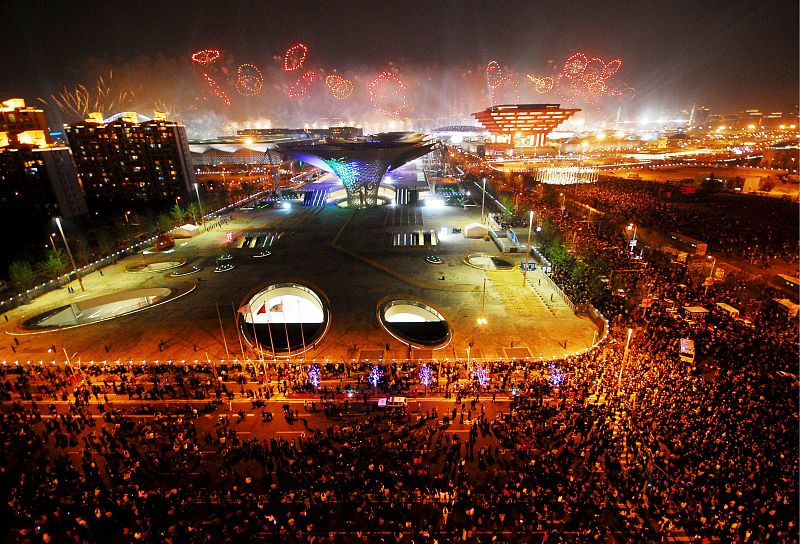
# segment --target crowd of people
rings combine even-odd
[[[682,202],[674,200],[680,188],[640,181],[615,179],[579,187],[576,199],[610,215],[634,222],[641,227],[656,228],[666,233],[675,232],[689,236],[707,243],[711,252],[739,258],[755,263],[768,264],[780,258],[793,263],[798,261],[798,203],[782,199],[721,193],[708,195],[702,200]]]
[[[637,277],[654,302],[647,309],[607,292],[588,299],[611,319],[610,339],[585,354],[556,361],[513,361],[425,363],[393,362],[376,374],[370,364],[321,363],[313,376],[305,364],[92,364],[77,368],[34,364],[0,366],[0,436],[4,451],[0,474],[5,540],[16,542],[221,542],[259,541],[295,543],[406,542],[661,542],[684,534],[690,542],[797,543],[798,491],[797,323],[755,307],[751,313],[752,328],[724,315],[710,314],[703,323],[686,319],[672,309],[695,303],[709,304],[738,286],[718,286],[707,294],[701,285],[676,281],[673,271],[643,262],[648,272]],[[632,256],[613,239],[564,212],[538,207],[565,234],[575,250],[588,247],[614,271],[631,269]],[[580,296],[583,288],[569,273],[555,271],[555,279],[568,294]],[[242,431],[246,410],[262,410],[263,432]],[[411,399],[406,407],[378,409],[377,398],[401,394]],[[680,338],[693,338],[698,356],[693,363],[679,358]],[[273,411],[296,431],[285,435],[268,430]],[[422,384],[421,363],[431,370]],[[438,401],[415,402],[422,393]]]

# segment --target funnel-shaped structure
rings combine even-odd
[[[320,142],[279,144],[280,151],[288,157],[303,161],[335,175],[342,181],[347,193],[349,206],[363,208],[377,205],[378,187],[385,174],[405,164],[430,152],[436,144],[423,141],[424,135],[413,133],[384,133],[357,140],[330,139]]]

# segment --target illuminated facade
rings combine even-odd
[[[5,134],[4,138],[7,142],[34,145],[41,147],[52,143],[44,111],[39,108],[27,106],[24,99],[15,98],[3,101],[0,105],[0,132]]]
[[[139,203],[167,202],[190,192],[195,179],[190,152],[184,126],[159,117],[151,119],[132,112],[125,112],[104,120],[97,115],[83,121],[64,127],[90,207],[124,206]]]
[[[578,166],[564,166],[562,167],[550,167],[538,168],[534,170],[535,179],[541,183],[559,185],[586,183],[595,183],[598,179],[598,170],[592,167]]]
[[[340,179],[347,193],[348,205],[361,208],[378,205],[378,189],[383,178],[387,173],[405,164],[430,152],[438,144],[423,141],[423,135],[411,133],[388,133],[355,140],[329,140],[323,143],[299,143],[279,144],[279,148],[285,156],[305,162],[335,175]]]
[[[23,99],[9,99],[0,103],[0,227],[13,229],[24,223],[31,224],[36,221],[46,222],[56,215],[67,218],[87,214],[88,210],[69,148],[53,144],[43,110],[26,106]]]
[[[487,129],[497,143],[505,143],[516,146],[525,147],[540,147],[546,145],[547,135],[558,126],[581,109],[561,109],[559,104],[511,104],[509,105],[497,105],[473,114],[477,121]]]

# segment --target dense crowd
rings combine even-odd
[[[577,200],[609,214],[635,223],[641,227],[656,228],[665,233],[676,232],[698,239],[708,244],[710,251],[766,265],[778,258],[796,262],[798,257],[798,204],[784,199],[722,193],[708,195],[705,199],[695,202],[676,202],[672,197],[679,189],[656,183],[627,180],[609,180],[580,187],[576,196]]]
[[[621,365],[622,343],[612,343],[591,354],[549,365],[500,362],[487,365],[492,385],[481,391],[464,365],[433,366],[442,395],[452,383],[453,412],[415,411],[394,415],[376,411],[370,398],[365,407],[357,393],[345,411],[360,417],[332,421],[293,440],[239,437],[235,411],[228,411],[226,399],[288,394],[292,396],[311,390],[302,368],[269,370],[269,384],[250,380],[263,375],[258,365],[233,369],[226,377],[201,364],[184,370],[133,366],[85,368],[85,380],[77,385],[63,371],[6,369],[4,383],[5,408],[1,430],[4,447],[3,491],[13,541],[96,541],[194,542],[262,539],[286,542],[437,541],[577,542],[654,541],[681,528],[694,538],[730,542],[795,542],[797,534],[797,423],[796,382],[780,377],[797,361],[796,328],[775,324],[753,331],[720,317],[711,328],[696,328],[656,306],[635,334],[628,359]],[[329,390],[312,398],[342,403],[345,389],[369,392],[363,368],[340,370],[333,366],[322,369]],[[117,396],[154,401],[166,398],[196,399],[184,409],[157,410],[153,419],[142,419],[113,405]],[[412,393],[419,385],[414,367],[398,364],[386,371],[381,392]],[[677,359],[677,338],[693,336],[706,367],[693,368]],[[484,409],[498,391],[515,391],[510,407],[487,419]],[[223,415],[214,427],[200,425],[207,404]],[[467,435],[445,432],[455,420],[469,424]],[[45,406],[67,394],[68,411]],[[683,298],[665,286],[661,296]],[[343,385],[338,395],[333,385],[341,377]]]
[[[501,361],[483,363],[484,375],[468,362],[430,363],[431,383],[421,384],[418,363],[387,363],[379,381],[370,380],[370,365],[336,363],[320,364],[321,385],[313,383],[307,364],[100,364],[71,369],[34,364],[2,366],[0,435],[4,453],[0,473],[5,541],[22,542],[223,542],[258,541],[297,543],[401,542],[664,542],[667,537],[686,534],[690,542],[797,543],[798,491],[797,323],[760,308],[750,314],[753,327],[716,312],[700,322],[686,320],[673,310],[688,304],[707,304],[732,294],[738,285],[718,286],[707,294],[699,284],[677,282],[672,272],[633,258],[613,238],[556,209],[542,210],[576,247],[590,247],[611,273],[638,267],[648,272],[635,276],[654,301],[646,310],[608,292],[588,298],[612,320],[611,339],[588,353],[553,362]],[[239,432],[245,417],[243,407],[283,418],[300,431],[286,438],[266,430],[262,435]],[[571,273],[555,271],[556,280],[573,296],[586,295],[584,286]],[[375,399],[392,394],[412,397],[407,407],[379,409]],[[697,362],[682,361],[677,350],[681,337],[695,340]],[[444,399],[425,408],[412,398],[423,392]]]

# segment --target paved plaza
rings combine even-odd
[[[465,263],[466,256],[474,253],[499,254],[493,241],[466,238],[458,231],[468,224],[480,221],[480,208],[405,206],[388,205],[364,210],[343,209],[333,205],[304,207],[296,203],[286,210],[280,207],[231,211],[229,221],[210,223],[213,227],[191,239],[177,239],[174,250],[158,253],[140,252],[84,277],[85,293],[75,283],[46,294],[6,314],[5,339],[0,345],[0,357],[8,361],[63,360],[64,352],[79,360],[214,360],[259,357],[236,332],[235,312],[249,296],[273,282],[298,282],[313,287],[330,302],[331,320],[327,334],[304,358],[333,361],[418,358],[444,360],[472,358],[496,359],[558,357],[587,348],[599,335],[589,318],[576,316],[550,287],[539,271],[529,272],[525,285],[517,265],[523,254],[507,254],[504,258],[515,264],[515,269],[485,271]],[[20,323],[47,310],[120,291],[168,286],[177,296],[151,308],[106,321],[62,330],[22,330]],[[436,307],[449,322],[453,339],[439,350],[411,350],[382,329],[376,315],[378,304],[388,297],[408,297]],[[250,232],[270,237],[269,248],[238,247]],[[233,270],[215,273],[218,257],[230,253]],[[155,263],[183,260],[185,264],[175,269]],[[435,240],[437,245],[395,245],[403,239],[419,244]],[[441,265],[425,261],[429,255],[440,256]],[[239,241],[228,243],[229,232]],[[485,317],[486,325],[478,325],[479,317]],[[258,257],[266,248],[271,254]]]

